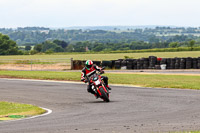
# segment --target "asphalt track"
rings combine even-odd
[[[0,122],[0,133],[93,133],[132,133],[136,132],[147,133],[157,132],[180,131],[187,131],[200,130],[200,91],[194,90],[169,89],[129,87],[117,86],[112,86],[111,101],[110,103],[106,103],[99,99],[95,99],[95,97],[86,92],[86,85],[77,83],[51,82],[32,81],[11,79],[13,80],[4,79],[0,79],[0,101],[6,101],[32,104],[50,109],[53,111],[50,115],[27,120],[4,122]]]

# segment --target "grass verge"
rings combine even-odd
[[[109,77],[109,83],[113,84],[117,84],[136,85],[146,87],[150,87],[169,88],[173,88],[192,89],[200,89],[200,76],[198,75],[177,75],[168,74],[170,75],[164,74],[132,74],[112,73],[108,73],[104,75]],[[52,80],[59,80],[76,81],[80,81],[81,73],[79,72],[61,72],[41,71],[0,71],[0,77],[18,78],[33,79]]]
[[[45,113],[45,110],[40,108],[39,107],[27,104],[23,104],[15,103],[0,101],[0,120],[7,120],[15,118],[20,118],[28,116],[32,116],[37,115],[44,113]]]
[[[134,53],[97,53],[92,54],[90,53],[60,53],[48,55],[26,55],[4,56],[0,56],[1,59],[25,59],[23,60],[30,59],[49,59],[68,58],[72,58],[75,60],[89,60],[87,59],[96,60],[113,60],[122,59],[126,56],[131,57],[137,59],[143,57],[148,57],[153,55],[154,56],[165,58],[183,57],[189,57],[187,56],[194,57],[199,57],[199,51],[183,51],[179,52],[152,52]]]

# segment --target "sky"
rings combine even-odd
[[[47,27],[53,27],[57,28],[61,27],[80,26],[137,26],[148,25],[171,26],[181,26],[200,27],[200,16],[199,18],[200,10],[200,0],[0,0],[0,28],[11,28],[32,26]]]

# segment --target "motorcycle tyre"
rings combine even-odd
[[[107,95],[103,88],[102,86],[101,88],[99,88],[100,93],[101,91],[101,96],[104,101],[109,102],[110,101],[108,95],[108,93]]]

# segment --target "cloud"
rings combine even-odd
[[[199,7],[200,1],[198,0],[139,0],[0,0],[0,16],[4,19],[1,19],[0,23],[0,27],[35,26],[42,26],[61,27],[65,26],[94,25],[197,25],[200,23],[200,19],[197,17],[200,11]]]

